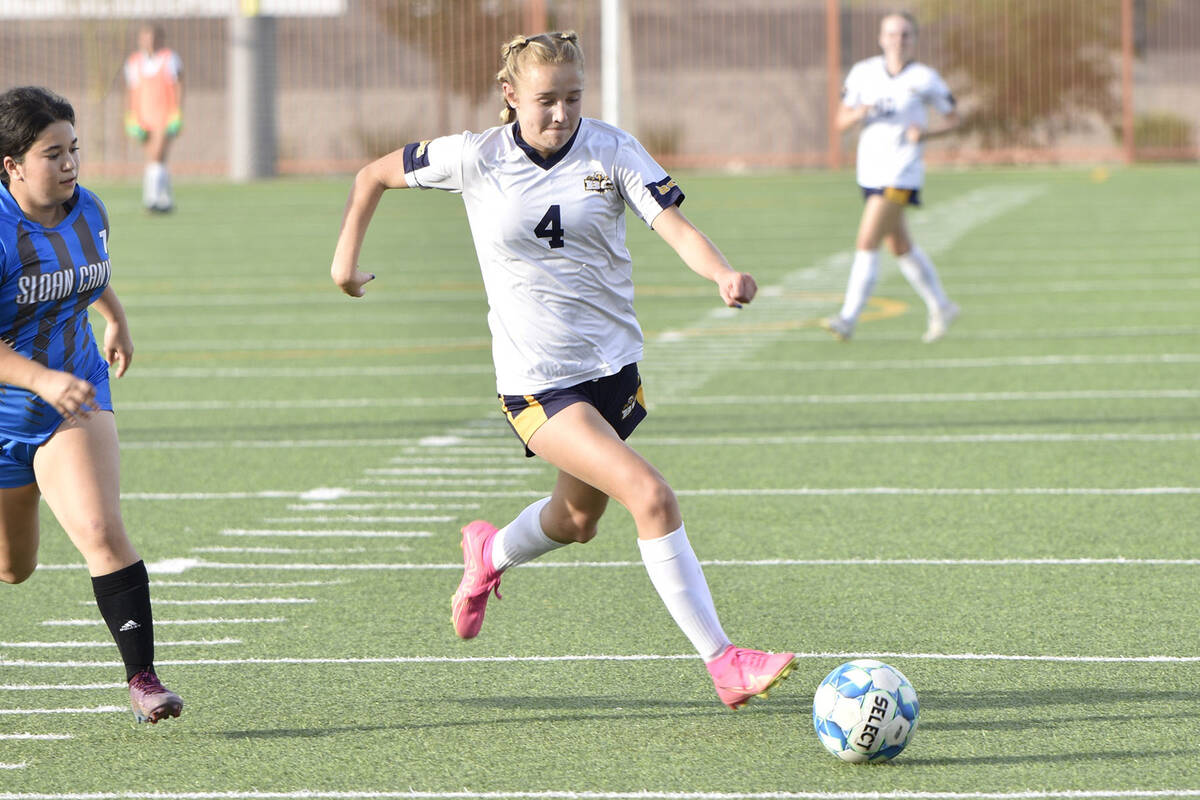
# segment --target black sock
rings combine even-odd
[[[143,560],[112,573],[92,578],[93,589],[99,609],[115,641],[126,667],[127,681],[139,672],[152,669],[154,657],[154,641],[148,576]]]

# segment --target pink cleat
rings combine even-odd
[[[501,573],[492,568],[491,553],[493,540],[498,529],[485,521],[477,520],[470,523],[462,529],[462,548],[465,568],[463,577],[452,599],[452,620],[458,637],[466,639],[475,637],[480,631],[490,593],[494,591],[497,599],[501,599],[498,589]]]
[[[136,721],[154,724],[161,719],[169,717],[179,717],[183,706],[182,699],[163,685],[155,673],[145,670],[136,674],[129,682],[131,704]]]
[[[774,654],[755,650],[739,648],[730,645],[717,659],[706,664],[713,681],[720,700],[731,709],[736,710],[745,705],[754,696],[766,698],[769,691],[790,674],[796,665],[794,653]]]

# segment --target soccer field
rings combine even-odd
[[[592,544],[565,548],[508,573],[477,640],[455,638],[448,603],[460,576],[459,527],[478,516],[502,525],[552,486],[553,470],[523,455],[495,403],[483,290],[460,199],[440,192],[389,192],[368,236],[361,265],[379,276],[358,301],[339,294],[327,272],[350,179],[179,186],[176,215],[143,217],[136,186],[96,186],[112,217],[113,284],[127,309],[137,351],[129,375],[115,383],[126,525],[151,571],[159,673],[186,700],[183,717],[153,726],[133,724],[116,649],[96,610],[82,560],[45,509],[39,569],[25,585],[0,587],[0,800],[91,798],[660,798],[664,800],[1200,797],[1200,592],[1200,195],[1195,167],[934,172],[909,223],[964,313],[942,342],[923,345],[924,310],[886,254],[875,296],[853,342],[835,343],[815,322],[839,307],[861,204],[848,173],[725,176],[678,173],[686,214],[761,286],[755,303],[733,312],[634,216],[627,221],[647,350],[642,372],[651,414],[630,440],[673,484],[727,633],[742,646],[799,652],[799,668],[769,697],[734,713],[719,705],[706,672],[648,583],[629,515],[614,503]],[[887,765],[845,765],[824,751],[811,728],[811,698],[821,678],[844,659],[874,655],[902,669],[920,694],[920,727],[905,753]]]

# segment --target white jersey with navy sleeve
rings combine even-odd
[[[857,182],[864,188],[896,188],[919,189],[923,183],[922,145],[910,142],[905,135],[907,128],[914,124],[924,128],[928,123],[927,105],[934,106],[942,115],[954,111],[955,101],[949,89],[936,70],[918,62],[910,62],[896,75],[889,74],[883,55],[856,62],[844,82],[842,104],[847,107],[868,106],[872,109],[864,120],[857,151]]]
[[[498,394],[531,394],[614,374],[626,365],[643,358],[643,336],[635,314],[631,259],[625,243],[625,207],[627,203],[648,226],[665,208],[682,203],[683,193],[631,134],[597,120],[583,117],[572,139],[547,160],[525,143],[516,124],[407,144],[402,155],[407,185],[462,193],[490,307],[488,315]]]

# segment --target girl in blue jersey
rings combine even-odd
[[[554,489],[500,529],[480,519],[462,529],[464,574],[450,606],[456,635],[469,640],[480,632],[487,603],[505,571],[571,543],[591,541],[611,497],[634,517],[643,564],[665,607],[705,663],[720,701],[735,709],[772,688],[794,668],[793,653],[771,653],[733,646],[720,624],[701,566],[688,540],[676,496],[662,474],[624,441],[647,413],[637,366],[643,352],[643,337],[633,309],[632,265],[625,243],[625,207],[630,207],[677,252],[688,267],[714,283],[724,304],[740,307],[757,293],[753,277],[733,269],[722,254],[678,209],[684,193],[628,132],[581,115],[583,58],[573,31],[516,37],[502,47],[498,82],[505,101],[500,127],[413,143],[364,167],[355,178],[330,272],[344,292],[357,298],[372,277],[356,264],[367,226],[386,188],[438,188],[462,193],[491,310],[488,316],[501,410],[529,455],[535,454],[559,469]]]
[[[155,674],[153,630],[147,570],[127,537],[119,509],[119,452],[107,374],[110,363],[119,378],[129,366],[134,351],[124,311],[109,284],[108,214],[97,197],[77,184],[79,160],[74,111],[68,101],[40,87],[19,87],[0,94],[0,363],[0,580],[14,585],[27,579],[36,567],[39,538],[38,505],[43,498],[86,561],[99,608],[125,663],[135,718],[153,723],[181,712],[182,700],[163,686]],[[107,321],[102,347],[98,347],[88,320],[87,307],[93,303]]]

